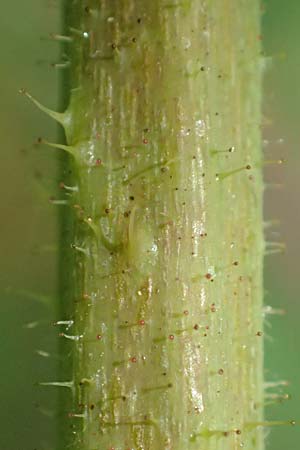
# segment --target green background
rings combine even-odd
[[[49,107],[56,108],[62,72],[51,67],[51,63],[59,61],[59,44],[49,39],[49,33],[60,31],[60,0],[14,0],[2,6],[0,18],[1,42],[0,101],[1,171],[0,269],[1,309],[1,368],[0,448],[4,450],[60,450],[56,444],[57,417],[54,412],[57,404],[57,392],[55,388],[44,388],[36,386],[37,381],[55,380],[59,363],[57,328],[52,325],[58,318],[57,244],[58,230],[58,209],[48,201],[51,195],[58,196],[59,171],[56,151],[48,150],[35,144],[37,137],[43,136],[50,140],[56,140],[57,129],[54,123],[38,111],[23,97],[18,94],[18,89],[25,87]],[[284,255],[268,256],[265,263],[266,283],[265,304],[286,310],[286,316],[266,316],[265,333],[266,360],[265,377],[267,381],[289,380],[289,386],[277,389],[278,394],[290,393],[292,399],[266,406],[266,417],[271,420],[300,420],[300,353],[297,348],[300,341],[300,328],[297,322],[300,312],[299,289],[300,220],[299,199],[300,189],[299,169],[300,69],[300,1],[267,0],[264,5],[262,38],[264,46],[265,76],[264,81],[263,128],[265,160],[284,158],[287,162],[282,166],[266,166],[265,220],[279,219],[281,224],[266,229],[266,241],[286,242],[287,250]],[[283,426],[266,430],[268,450],[298,450],[300,446],[300,427]],[[39,356],[36,350],[43,350],[52,356]]]

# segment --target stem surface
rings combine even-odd
[[[64,334],[72,346],[74,393],[72,450],[214,450],[263,450],[263,398],[262,267],[264,244],[262,229],[262,159],[260,142],[261,102],[260,10],[258,0],[150,0],[70,1],[67,14],[71,38],[71,100],[63,119],[75,185],[64,189],[76,215],[73,245],[75,260],[69,272],[74,294],[73,325]]]

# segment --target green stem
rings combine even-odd
[[[72,449],[89,450],[212,450],[263,449],[263,408],[262,265],[264,245],[262,230],[262,190],[260,131],[261,72],[260,67],[260,18],[259,1],[233,0],[122,0],[84,1],[70,2],[67,15],[70,27],[72,88],[70,104],[63,121],[71,156],[70,164],[78,190],[68,190],[68,198],[76,214],[73,248],[76,256],[69,281],[74,291],[73,319],[75,323],[63,336],[71,341],[73,363],[74,399],[72,415],[74,423]]]

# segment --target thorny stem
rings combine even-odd
[[[264,246],[262,231],[262,190],[260,130],[261,83],[260,12],[258,0],[103,0],[73,1],[67,5],[72,90],[70,104],[61,121],[64,126],[71,156],[69,162],[76,188],[68,191],[67,199],[76,216],[74,231],[70,230],[75,257],[68,269],[69,282],[73,288],[73,325],[61,335],[70,341],[73,364],[73,408],[71,414],[72,431],[69,443],[72,449],[89,450],[214,450],[263,450],[263,407],[262,266]]]

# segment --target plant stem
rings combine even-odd
[[[74,399],[72,416],[74,423],[72,449],[89,450],[212,450],[263,449],[263,407],[262,266],[264,246],[262,230],[262,159],[260,141],[261,106],[260,23],[259,0],[227,0],[118,0],[88,1],[69,2],[67,14],[71,38],[71,101],[63,119],[75,185],[65,189],[76,216],[73,243],[75,261],[69,269],[74,295],[72,320],[74,324],[63,336],[71,342],[73,363]]]

